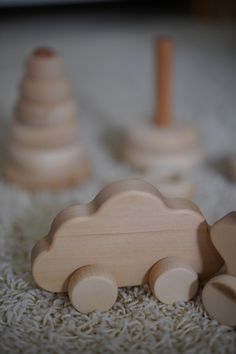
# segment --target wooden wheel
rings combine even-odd
[[[209,281],[208,281],[203,290],[202,296],[203,304],[210,316],[214,318],[222,324],[230,326],[236,326],[236,277],[234,276],[224,274],[216,276]]]
[[[198,276],[197,274],[188,263],[180,258],[174,257],[168,257],[157,262],[151,270],[149,278],[149,283],[154,296],[162,302],[167,304],[171,304],[180,301],[186,301],[191,299],[196,294],[198,287]]]
[[[70,279],[68,287],[68,291],[71,302],[74,307],[79,311],[83,313],[87,313],[91,312],[95,310],[106,311],[110,309],[116,301],[118,290],[117,286],[116,281],[112,275],[107,271],[105,267],[98,265],[89,265],[79,269],[73,273]]]

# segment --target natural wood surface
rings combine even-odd
[[[58,78],[47,80],[40,80],[33,78],[27,77],[22,80],[20,86],[21,97],[24,99],[30,100],[35,102],[44,103],[56,102],[62,100],[66,99],[70,94],[71,89],[68,81],[63,78]]]
[[[88,176],[90,171],[84,150],[81,146],[77,118],[77,106],[74,100],[71,96],[71,90],[69,82],[65,79],[64,74],[63,64],[61,59],[54,49],[41,47],[34,50],[27,60],[25,74],[20,86],[20,96],[16,105],[14,115],[14,119],[11,126],[6,153],[4,168],[4,174],[8,180],[30,190],[55,189],[70,187],[81,182]]]
[[[23,99],[19,100],[16,106],[15,111],[15,117],[17,121],[24,123],[29,126],[41,126],[46,127],[64,122],[72,118],[77,116],[77,106],[74,100],[70,96],[64,100],[48,103],[40,103],[28,100]]]
[[[167,257],[178,257],[191,266],[198,275],[203,278],[217,271],[222,264],[222,261],[212,244],[209,237],[208,226],[203,216],[195,204],[187,200],[181,199],[165,199],[156,188],[144,181],[130,179],[114,183],[104,188],[90,204],[72,206],[59,213],[54,220],[48,234],[36,244],[32,252],[32,274],[39,286],[50,291],[59,292],[68,290],[68,284],[71,274],[82,267],[89,265],[103,265],[115,278],[118,286],[131,286],[147,283],[150,269],[160,260]]]
[[[172,51],[172,42],[170,38],[161,38],[156,41],[155,49],[156,65],[158,69],[156,72],[156,90],[155,107],[154,122],[159,126],[168,126],[171,122],[171,73]]]
[[[204,305],[209,315],[213,317],[223,324],[231,326],[236,326],[236,213],[235,211],[228,214],[214,224],[211,228],[210,233],[212,242],[225,262],[226,273],[212,278],[204,287],[202,296]]]
[[[35,168],[25,168],[9,161],[6,162],[4,173],[8,180],[9,181],[27,190],[33,191],[48,190],[55,190],[55,191],[66,188],[70,188],[75,186],[82,182],[89,177],[90,172],[90,168],[86,157],[85,157],[73,162],[73,164],[69,166],[67,164],[66,168],[62,168],[58,169],[51,165],[50,168],[43,169],[38,166]]]
[[[199,144],[199,137],[198,130],[194,127],[177,126],[173,125],[168,127],[158,127],[146,121],[146,124],[138,124],[134,127],[128,130],[123,153],[123,158],[134,167],[140,170],[150,172],[156,172],[157,176],[162,177],[163,175],[171,177],[175,174],[182,174],[190,170],[199,165],[203,158],[203,154]]]
[[[230,275],[224,274],[212,278],[206,285],[203,290],[202,297],[204,305],[206,309],[210,316],[214,318],[222,324],[230,326],[236,326],[236,277]]]
[[[29,125],[16,120],[13,123],[11,127],[11,138],[14,142],[26,147],[29,149],[32,148],[45,148],[43,149],[59,147],[59,148],[63,149],[63,146],[73,145],[75,141],[78,141],[79,133],[77,120],[73,117],[68,117],[67,120],[57,122],[56,124],[35,126],[36,125]]]
[[[115,278],[101,265],[90,265],[81,268],[74,272],[71,277],[69,282],[68,289],[69,296],[72,304],[76,309],[83,313],[88,313],[95,310],[106,311],[110,309],[115,302],[118,294],[118,290]]]
[[[68,144],[62,145],[52,148],[41,148],[23,145],[16,142],[12,143],[9,147],[9,154],[8,152],[9,160],[18,165],[24,168],[40,170],[44,170],[45,174],[47,170],[54,169],[58,171],[59,168],[64,169],[74,164],[82,159],[85,155],[83,150],[80,144],[78,144],[77,139]]]
[[[168,127],[161,127],[157,129],[153,124],[142,123],[138,124],[127,132],[127,139],[130,145],[142,149],[147,152],[168,153],[174,153],[198,146],[199,140],[199,133],[198,129],[194,126],[173,125]]]
[[[37,79],[52,79],[60,77],[64,77],[64,70],[62,61],[60,57],[53,48],[36,48],[27,60],[26,65],[26,76]]]
[[[191,299],[196,293],[198,289],[198,274],[194,270],[189,264],[189,263],[183,260],[183,258],[167,257],[167,258],[160,260],[152,269],[150,273],[149,280],[150,286],[153,293],[162,303],[172,304],[178,301],[186,301]]]
[[[126,161],[131,164],[139,170],[144,171],[154,171],[160,175],[158,176],[166,175],[171,176],[179,173],[188,172],[199,164],[202,160],[202,151],[198,148],[191,148],[180,151],[169,153],[158,153],[158,151],[150,151],[130,145],[127,145],[124,153]]]
[[[236,211],[235,211],[228,214],[218,221],[213,225],[210,232],[212,241],[217,250],[224,260],[225,262],[227,275],[228,274],[236,276]]]

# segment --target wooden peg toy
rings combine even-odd
[[[95,310],[108,310],[116,300],[118,287],[135,286],[148,283],[154,295],[161,301],[167,303],[173,303],[177,301],[186,301],[194,296],[198,288],[198,278],[205,278],[214,273],[222,266],[222,260],[211,242],[208,229],[208,224],[196,205],[190,201],[182,199],[164,198],[156,188],[147,182],[135,179],[120,181],[106,187],[88,204],[69,207],[58,214],[52,223],[49,233],[43,238],[37,242],[32,251],[32,271],[33,277],[37,284],[44,289],[54,292],[68,292],[73,306],[78,310],[85,313]]]
[[[156,75],[155,104],[153,117],[151,122],[139,124],[129,130],[127,134],[127,140],[124,151],[124,159],[133,166],[140,170],[155,173],[157,177],[164,174],[167,177],[178,175],[191,171],[201,161],[202,157],[199,145],[199,140],[198,131],[193,127],[183,126],[179,126],[175,124],[171,111],[171,93],[172,41],[168,38],[160,38],[156,43],[155,47]]]
[[[88,176],[89,171],[89,167],[84,150],[80,143],[77,115],[77,109],[75,101],[71,96],[71,91],[69,83],[65,78],[62,60],[54,50],[50,48],[38,48],[27,58],[25,75],[20,86],[20,97],[16,106],[14,119],[11,128],[5,164],[5,174],[7,179],[27,189],[33,190],[44,189],[55,189],[68,187],[79,183]]]
[[[219,275],[212,278],[204,287],[202,297],[204,306],[209,314],[223,324],[230,326],[236,326],[236,212],[231,212],[213,225],[210,233],[212,242],[219,253],[225,261],[226,270],[226,274]]]

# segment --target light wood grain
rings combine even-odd
[[[69,282],[68,289],[69,296],[72,304],[77,310],[83,313],[88,313],[95,310],[106,311],[110,309],[115,302],[117,297],[118,291],[117,285],[115,279],[106,269],[106,268],[100,265],[90,265],[81,268],[74,272],[71,277]]]
[[[7,179],[12,183],[16,184],[22,188],[32,191],[49,190],[55,190],[55,191],[66,188],[70,188],[75,186],[82,182],[89,177],[90,169],[86,156],[85,157],[73,162],[70,166],[67,164],[66,168],[55,168],[52,164],[49,168],[45,169],[38,166],[35,168],[25,168],[19,165],[8,160],[5,165],[4,173]]]
[[[41,148],[24,145],[17,142],[11,143],[8,148],[8,154],[10,161],[20,166],[31,169],[31,168],[45,170],[56,169],[60,168],[63,169],[74,164],[84,157],[84,152],[80,144],[75,140],[67,144],[62,145],[52,148]]]
[[[196,205],[189,201],[182,199],[164,199],[156,188],[146,182],[132,179],[118,182],[104,188],[90,204],[72,206],[59,213],[53,222],[49,233],[36,244],[32,252],[32,274],[39,286],[50,291],[60,292],[68,290],[68,283],[72,273],[83,266],[102,264],[115,278],[118,286],[132,286],[147,283],[150,269],[160,260],[167,257],[178,257],[190,265],[202,279],[217,271],[223,262],[210,241],[207,223]]]
[[[123,151],[123,159],[139,170],[151,172],[154,171],[161,177],[165,176],[170,177],[174,174],[182,174],[191,170],[203,160],[203,154],[199,142],[199,135],[198,130],[194,127],[173,126],[169,127],[158,127],[146,121],[146,124],[142,123],[130,128],[127,132],[126,141]]]
[[[64,77],[63,65],[61,59],[53,49],[49,48],[37,48],[29,57],[26,64],[26,72],[20,86],[20,96],[16,105],[14,119],[10,131],[6,153],[4,167],[4,175],[9,181],[17,184],[22,187],[30,190],[53,189],[59,189],[73,186],[84,180],[89,174],[90,170],[84,150],[81,146],[78,132],[77,113],[77,107],[75,102],[70,95],[71,90],[69,82]]]
[[[190,265],[185,261],[181,258],[171,257],[167,257],[167,258],[160,260],[152,269],[150,273],[149,280],[150,286],[154,296],[158,298],[162,302],[168,304],[172,304],[176,302],[189,300],[194,297],[198,289],[198,275]]]
[[[159,38],[156,43],[155,54],[157,63],[156,64],[157,69],[158,67],[156,82],[157,80],[156,97],[156,105],[154,118],[154,122],[159,126],[168,126],[171,121],[171,81],[170,83],[171,77],[171,72],[172,50],[172,41],[168,38]]]
[[[202,296],[204,305],[209,315],[213,317],[223,324],[231,326],[236,326],[236,212],[235,211],[226,215],[221,219],[219,220],[211,227],[210,234],[212,242],[225,262],[226,273],[212,278],[204,287]]]
[[[21,81],[20,88],[22,98],[42,103],[53,102],[63,100],[70,96],[71,92],[70,84],[66,79],[62,78],[39,80],[35,78],[26,77]]]
[[[78,125],[77,120],[73,117],[68,116],[67,119],[61,122],[60,121],[55,124],[51,125],[44,125],[38,126],[30,125],[14,120],[11,129],[11,134],[10,139],[16,143],[24,146],[28,148],[45,148],[43,149],[61,147],[65,146],[69,144],[73,144],[75,140],[78,140]]]
[[[222,324],[230,326],[236,326],[236,277],[230,275],[224,274],[212,278],[206,285],[203,290],[202,299],[203,299],[203,303],[209,315],[214,318]]]
[[[29,100],[21,99],[18,102],[15,109],[15,114],[16,120],[31,126],[40,126],[47,127],[51,125],[60,124],[60,123],[68,120],[68,118],[77,117],[77,106],[74,100],[70,97],[67,98],[56,102],[48,103],[40,103]]]
[[[217,250],[224,260],[225,262],[227,275],[228,274],[236,276],[236,213],[235,211],[228,214],[218,221],[213,225],[210,232],[212,241]]]
[[[64,76],[64,72],[63,63],[61,59],[57,54],[55,50],[50,48],[38,48],[28,57],[26,64],[26,70],[27,76],[34,78],[41,79],[52,79],[59,78]]]
[[[183,125],[173,125],[169,127],[158,127],[151,123],[147,122],[138,124],[134,127],[131,127],[127,132],[127,141],[132,145],[140,149],[152,152],[163,153],[171,152],[173,153],[198,146],[199,142],[199,132],[197,128],[193,126],[187,127]]]
[[[202,151],[198,148],[186,148],[185,150],[168,153],[158,153],[158,151],[150,151],[130,145],[126,145],[125,152],[124,151],[125,160],[135,167],[139,170],[144,171],[154,171],[161,176],[172,176],[172,175],[190,171],[199,164],[202,160]]]

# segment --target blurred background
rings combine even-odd
[[[235,116],[235,91],[236,87],[235,72],[236,47],[235,36],[235,21],[236,7],[234,1],[206,0],[199,0],[171,2],[131,1],[109,1],[105,2],[75,1],[68,2],[56,1],[2,1],[0,3],[0,76],[0,109],[2,142],[7,138],[6,131],[13,116],[13,109],[18,96],[18,85],[24,73],[24,61],[34,48],[41,46],[54,47],[63,59],[67,76],[73,88],[73,92],[80,109],[78,115],[82,140],[89,153],[95,173],[95,177],[102,177],[106,181],[126,176],[121,163],[114,160],[113,152],[116,140],[122,144],[119,133],[137,122],[149,120],[153,113],[154,105],[155,66],[153,45],[158,36],[171,36],[173,43],[172,112],[177,123],[194,123],[200,128],[203,139],[203,146],[207,157],[214,158],[236,151],[235,140],[236,123]]]

